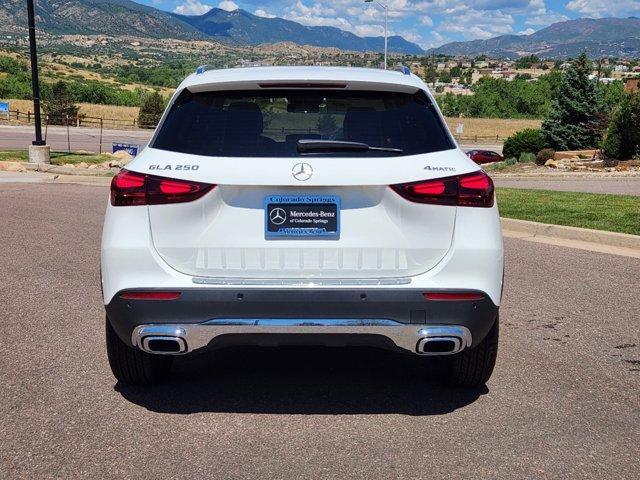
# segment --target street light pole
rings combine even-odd
[[[387,57],[388,55],[388,7],[386,4],[379,1],[375,1],[379,6],[384,9],[385,14],[384,39],[384,69],[386,70],[388,67]],[[365,3],[373,3],[374,0],[365,0]]]
[[[28,28],[30,48],[31,65],[32,85],[34,110],[35,132],[35,140],[32,144],[37,146],[46,145],[42,138],[40,107],[40,93],[37,60],[36,42],[35,27],[34,0],[27,0],[28,24],[29,28]]]

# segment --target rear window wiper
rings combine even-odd
[[[371,146],[365,143],[348,141],[328,140],[306,139],[302,139],[297,141],[297,148],[300,153],[325,152],[347,152],[370,151],[379,151],[384,152],[403,153],[402,149],[387,147],[379,147]]]

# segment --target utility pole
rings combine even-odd
[[[34,111],[35,133],[35,139],[29,149],[29,161],[32,163],[50,163],[50,150],[46,143],[42,138],[41,118],[40,109],[40,92],[38,71],[36,41],[34,0],[27,0],[28,26],[30,49],[32,84]]]
[[[380,7],[384,9],[385,14],[384,33],[384,69],[386,70],[388,67],[387,56],[388,58],[388,6],[384,3],[380,1],[375,1]],[[364,0],[365,3],[373,3],[375,0]]]

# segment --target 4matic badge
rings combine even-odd
[[[440,167],[436,166],[436,167],[428,165],[424,167],[424,170],[430,171],[445,172],[455,172],[457,168],[451,167]]]

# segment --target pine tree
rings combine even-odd
[[[74,104],[72,94],[67,83],[59,81],[52,86],[49,94],[43,103],[43,109],[47,116],[49,124],[56,125],[65,125],[74,122],[80,108]]]
[[[598,126],[600,103],[599,94],[596,83],[589,79],[590,65],[587,55],[583,52],[566,71],[554,98],[548,118],[542,124],[542,131],[547,145],[557,150],[576,150],[596,147],[600,141],[602,133]]]
[[[335,119],[332,114],[326,113],[322,113],[318,119],[316,128],[323,137],[327,137],[333,134],[337,130],[337,125]]]
[[[161,95],[156,91],[146,94],[142,97],[138,120],[139,126],[142,128],[154,128],[158,123],[163,113],[165,106],[165,101]]]

